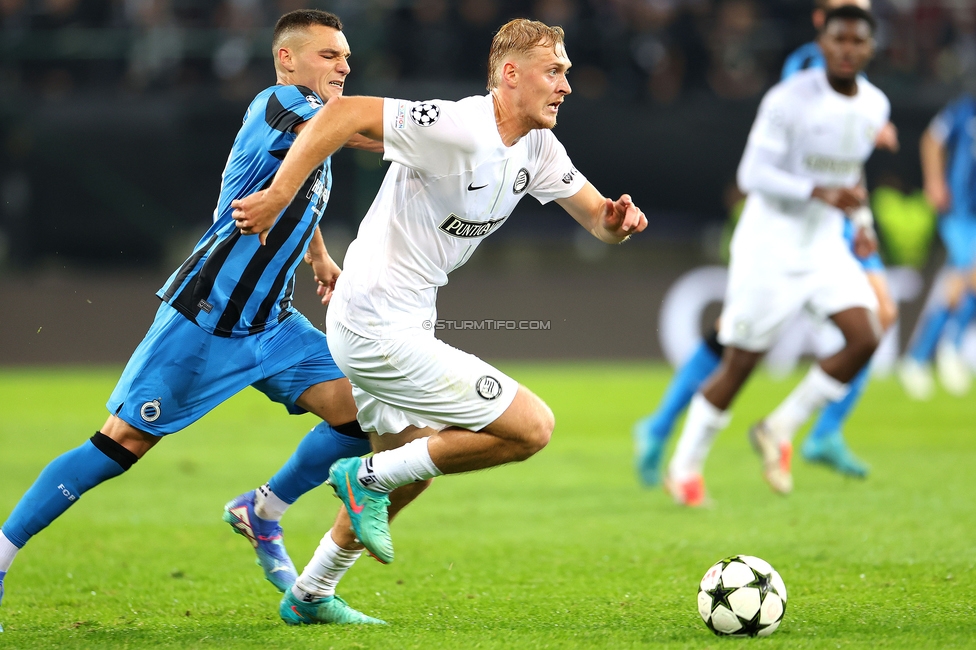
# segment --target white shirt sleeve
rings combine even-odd
[[[744,193],[757,192],[779,198],[795,200],[805,200],[809,198],[815,185],[814,180],[788,172],[784,169],[791,144],[792,134],[791,112],[787,104],[785,95],[775,88],[764,98],[750,133],[746,148],[737,173],[737,183]]]
[[[457,173],[463,169],[465,158],[476,150],[477,143],[470,126],[466,126],[455,102],[435,100],[417,102],[388,98],[384,98],[384,160],[396,162],[422,173],[437,176]]]
[[[539,136],[533,144],[536,161],[536,169],[535,178],[530,179],[527,191],[541,203],[545,204],[554,200],[573,196],[585,185],[586,179],[574,166],[565,149],[552,132],[548,130],[540,130],[532,133]]]

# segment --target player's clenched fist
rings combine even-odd
[[[634,204],[630,195],[624,194],[615,202],[608,198],[603,225],[610,232],[622,236],[626,236],[643,231],[647,226],[647,219],[643,212]]]
[[[274,224],[277,217],[286,206],[287,202],[282,203],[279,199],[269,194],[268,190],[261,190],[242,199],[236,199],[230,204],[233,208],[232,217],[241,233],[245,235],[259,234],[261,244],[265,244],[267,233]]]

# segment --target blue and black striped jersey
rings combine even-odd
[[[292,203],[280,216],[268,235],[266,245],[261,246],[257,236],[242,236],[233,221],[231,202],[269,186],[295,137],[294,126],[312,117],[323,105],[321,99],[307,87],[278,85],[260,92],[249,106],[223,172],[220,195],[213,216],[213,224],[189,257],[156,294],[205,330],[219,336],[245,336],[263,331],[288,317],[293,311],[291,306],[295,271],[302,259],[327,203],[331,188],[331,160],[326,160],[323,166],[311,175]]]

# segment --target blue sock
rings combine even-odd
[[[947,335],[951,337],[954,346],[958,349],[961,345],[966,329],[976,312],[976,294],[968,291],[962,298],[960,303],[950,316],[949,322],[946,327]]]
[[[820,440],[834,433],[841,433],[844,424],[866,388],[870,373],[870,363],[865,365],[851,381],[847,395],[842,400],[829,402],[822,411],[808,435],[808,439],[813,441]]]
[[[136,456],[101,434],[95,434],[102,437],[101,447],[96,447],[95,438],[86,442],[81,446],[63,454],[49,463],[17,504],[2,527],[3,534],[15,545],[22,548],[32,537],[46,527],[79,499],[83,493],[101,483],[122,474],[135,460]],[[107,453],[122,457],[122,462],[111,457]],[[105,445],[115,445],[121,452],[113,448],[108,449]]]
[[[697,349],[673,377],[657,409],[652,416],[650,426],[653,436],[662,441],[669,437],[677,420],[701,385],[715,370],[719,366],[721,359],[704,339],[702,340]]]
[[[928,363],[932,357],[946,323],[950,315],[949,309],[941,304],[924,316],[925,320],[918,337],[909,354],[912,358],[921,363]]]
[[[370,441],[341,433],[323,421],[309,432],[300,443],[294,453],[285,464],[269,481],[269,486],[276,496],[286,503],[292,504],[302,495],[324,483],[328,478],[329,469],[336,460],[364,455],[370,451]]]

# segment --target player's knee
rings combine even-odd
[[[851,354],[865,363],[874,353],[880,343],[879,333],[873,328],[867,328],[854,334],[846,344]]]

